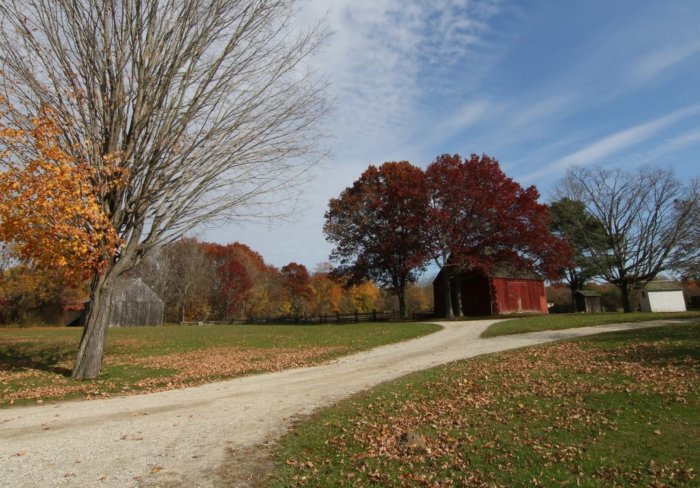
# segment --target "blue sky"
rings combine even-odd
[[[645,164],[672,167],[681,178],[700,176],[700,3],[696,0],[651,1],[639,0],[534,1],[460,0],[307,0],[299,17],[300,26],[325,16],[332,35],[312,61],[315,70],[329,78],[334,107],[325,121],[330,156],[315,172],[316,178],[304,188],[302,205],[290,221],[267,224],[238,224],[200,232],[200,239],[222,242],[241,241],[261,253],[267,261],[279,267],[293,260],[309,267],[328,260],[330,248],[322,234],[323,216],[329,200],[351,184],[369,164],[405,160],[424,167],[442,153],[485,153],[498,159],[507,175],[524,185],[536,185],[546,202],[570,165],[597,165],[632,169]]]

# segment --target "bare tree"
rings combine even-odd
[[[696,221],[690,230],[687,238],[681,247],[681,258],[673,269],[685,279],[692,279],[700,281],[700,248],[700,215],[696,215]]]
[[[312,160],[317,159],[318,121],[325,111],[324,84],[305,69],[305,60],[322,40],[324,33],[319,25],[301,33],[292,29],[297,0],[4,0],[0,5],[0,61],[3,74],[1,90],[16,109],[7,114],[12,124],[25,128],[41,106],[51,106],[62,123],[64,146],[95,168],[96,187],[103,188],[99,201],[123,240],[108,270],[93,279],[91,291],[92,306],[73,373],[74,378],[93,378],[100,372],[109,313],[109,291],[115,279],[134,266],[150,248],[178,238],[200,224],[214,220],[259,217],[279,211],[276,205],[291,198],[283,194],[303,178]],[[126,178],[126,184],[117,188],[102,183],[114,178]]]
[[[206,255],[201,243],[195,238],[184,238],[154,249],[131,270],[129,274],[142,278],[165,303],[165,320],[169,322],[183,322],[187,320],[207,320],[211,309],[210,302],[216,286],[216,271]]]
[[[652,280],[662,271],[675,269],[693,258],[686,245],[692,228],[697,225],[700,208],[700,196],[697,179],[685,185],[675,177],[672,170],[646,167],[636,172],[628,172],[618,169],[588,168],[570,168],[560,187],[559,196],[582,202],[587,212],[577,214],[591,216],[599,222],[605,235],[605,246],[601,246],[598,232],[586,232],[586,221],[574,215],[570,215],[572,224],[578,226],[577,236],[584,248],[595,273],[620,288],[624,311],[631,312],[630,293],[635,286],[642,286]],[[700,251],[696,247],[691,253],[697,258]]]
[[[169,315],[169,318],[183,322],[187,320],[207,320],[209,311],[210,295],[213,290],[216,271],[212,266],[201,245],[195,238],[185,238],[170,244],[163,249],[163,253],[170,264],[171,277],[169,281],[171,285],[165,294],[166,304],[177,311],[177,316]]]

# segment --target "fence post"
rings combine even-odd
[[[355,323],[358,323],[359,321],[359,317],[358,312],[359,311],[355,310]]]
[[[377,314],[376,310],[373,310],[372,315],[372,319],[375,323],[377,320]]]

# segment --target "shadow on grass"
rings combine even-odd
[[[60,347],[54,346],[37,347],[31,348],[12,345],[5,345],[0,350],[0,371],[17,371],[21,370],[32,369],[50,372],[67,377],[71,375],[71,369],[57,365],[71,357],[72,352]]]
[[[587,343],[596,348],[610,349],[615,359],[626,361],[665,366],[670,365],[687,364],[689,360],[694,363],[700,364],[700,322],[684,325],[676,325],[630,331],[623,331],[607,333],[583,339]]]

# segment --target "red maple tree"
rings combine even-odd
[[[256,274],[265,268],[264,260],[259,254],[245,245],[238,242],[224,245],[212,243],[201,243],[217,274],[217,288],[213,307],[222,318],[231,318],[244,312],[245,304],[251,293],[254,285],[253,279]]]
[[[538,202],[539,194],[534,186],[525,188],[504,174],[497,160],[485,155],[474,155],[465,160],[459,154],[451,155],[445,154],[437,158],[425,171],[430,194],[431,206],[427,229],[430,236],[430,252],[434,260],[443,270],[443,288],[448,316],[454,315],[451,300],[450,282],[464,270],[477,269],[487,272],[496,267],[519,271],[535,272],[546,277],[556,277],[558,269],[568,261],[570,253],[566,243],[552,235],[548,225],[550,220],[547,206]]]
[[[335,245],[330,258],[340,263],[340,268],[354,277],[356,282],[371,279],[394,290],[398,298],[401,318],[406,316],[405,291],[407,284],[414,281],[428,259],[425,229],[428,212],[428,194],[423,170],[406,161],[398,162],[387,162],[378,167],[371,165],[352,186],[344,190],[338,198],[331,199],[325,217],[324,231],[328,241]]]
[[[294,315],[298,315],[305,312],[305,306],[309,300],[313,297],[313,289],[311,285],[311,279],[307,269],[304,265],[293,262],[281,267],[280,273],[282,277],[282,282],[289,295],[289,299],[291,306],[291,310]]]

